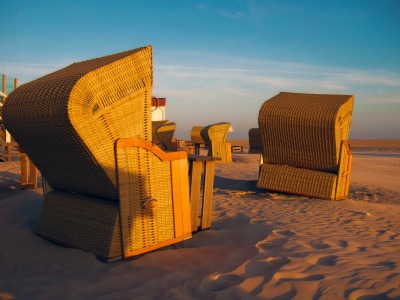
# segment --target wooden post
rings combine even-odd
[[[36,167],[29,158],[24,152],[21,152],[20,160],[21,172],[21,188],[24,189],[33,189],[37,188],[38,184],[38,178],[37,169]]]
[[[2,77],[2,91],[4,95],[6,95],[6,75],[3,74]],[[5,97],[6,96],[2,96],[2,102],[4,105],[5,98]]]
[[[212,205],[213,191],[214,179],[215,161],[206,161],[205,164],[204,178],[203,199],[202,214],[201,225],[200,225],[202,230],[209,229],[211,228],[211,221]]]
[[[6,93],[6,75],[3,74],[2,77],[2,90],[5,95]]]
[[[232,156],[231,143],[225,143],[226,158],[226,162],[229,163],[233,162],[232,161]]]
[[[191,176],[190,181],[191,179],[190,190],[191,214],[192,228],[192,232],[199,231],[199,212],[200,200],[201,180],[203,164],[203,161],[190,161],[191,165]]]

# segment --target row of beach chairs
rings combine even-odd
[[[204,156],[176,150],[171,139],[176,124],[172,122],[152,123],[150,118],[153,75],[152,70],[152,46],[137,49],[76,63],[23,85],[10,94],[3,108],[3,121],[13,138],[24,150],[43,177],[43,205],[37,230],[37,235],[61,244],[86,250],[106,261],[131,257],[188,239],[199,229],[208,229],[211,225],[212,192],[215,162],[226,159],[226,137],[230,124],[226,122],[197,128],[191,138],[194,144],[208,144],[208,155]],[[263,159],[259,171],[258,188],[298,194],[316,198],[341,199],[347,196],[351,162],[351,153],[347,143],[354,97],[346,95],[332,95],[281,93],[264,103],[260,110],[257,128],[250,135],[250,148],[257,148]],[[254,134],[259,145],[251,143]]]

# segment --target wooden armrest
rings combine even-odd
[[[116,145],[115,146],[116,148],[133,147],[138,147],[146,149],[153,153],[162,160],[165,161],[170,161],[174,160],[187,159],[187,153],[184,151],[170,152],[166,152],[154,144],[148,141],[142,139],[130,138],[121,138],[116,141]]]

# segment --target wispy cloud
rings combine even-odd
[[[245,16],[247,14],[243,11],[241,11],[237,10],[233,11],[229,9],[223,8],[219,8],[207,6],[206,4],[197,4],[196,6],[197,10],[202,11],[206,11],[213,14],[217,14],[224,17],[231,19],[239,19]]]
[[[233,12],[232,12],[225,10],[217,10],[216,13],[222,16],[232,19],[239,19],[246,15],[245,14],[245,13],[237,11]]]
[[[379,70],[360,70],[330,67],[323,67],[310,65],[276,62],[258,61],[251,64],[245,63],[249,66],[258,64],[259,68],[246,67],[244,68],[240,66],[239,60],[235,60],[239,67],[218,67],[178,65],[159,65],[154,67],[156,71],[162,79],[163,85],[180,86],[195,88],[213,89],[220,91],[223,89],[227,91],[229,87],[235,87],[235,92],[237,95],[239,89],[244,94],[250,90],[255,91],[263,91],[267,87],[271,90],[290,90],[316,92],[339,92],[367,94],[371,94],[371,90],[388,89],[400,90],[400,75],[392,72]],[[400,99],[395,98],[390,101],[400,102]],[[381,97],[376,101],[382,101]]]
[[[0,73],[12,77],[18,78],[20,83],[25,83],[55,71],[66,66],[66,64],[36,63],[1,63]]]

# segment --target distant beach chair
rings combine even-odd
[[[186,152],[165,152],[151,143],[150,103],[152,84],[152,47],[148,46],[116,54],[80,62],[23,85],[10,94],[3,108],[3,119],[9,131],[44,176],[44,201],[37,231],[38,235],[50,240],[89,251],[106,261],[134,256],[190,238],[191,232],[188,174],[188,160]]]
[[[159,140],[157,135],[156,132],[157,128],[160,126],[170,122],[169,120],[160,120],[156,121],[152,121],[152,141],[155,145],[159,145],[160,144],[160,140]]]
[[[232,162],[231,147],[230,143],[226,143],[226,138],[228,134],[229,129],[231,125],[229,122],[222,122],[220,123],[212,124],[204,127],[201,131],[201,136],[205,142],[208,149],[208,156],[218,157],[222,159],[216,162]]]
[[[261,137],[261,133],[259,128],[251,128],[248,133],[249,139],[249,151],[248,153],[252,154],[256,154],[261,153],[262,143]]]
[[[263,145],[262,149],[263,163],[260,167],[258,182],[257,186],[265,189],[303,195],[316,198],[331,199],[343,199],[348,197],[352,155],[348,143],[348,137],[350,128],[354,97],[349,95],[310,94],[282,92],[268,100],[263,104],[259,112],[258,120]]]
[[[155,137],[152,138],[154,142],[154,138],[158,141],[158,146],[162,149],[166,151],[177,151],[177,143],[175,139],[174,141],[174,135],[176,128],[176,124],[173,122],[168,122],[163,124],[157,125],[157,126],[154,130]]]
[[[195,150],[195,154],[199,155],[200,153],[200,148],[205,145],[205,142],[202,136],[201,137],[201,132],[204,128],[204,126],[193,126],[191,130],[190,135],[191,139],[190,142],[194,144]]]

